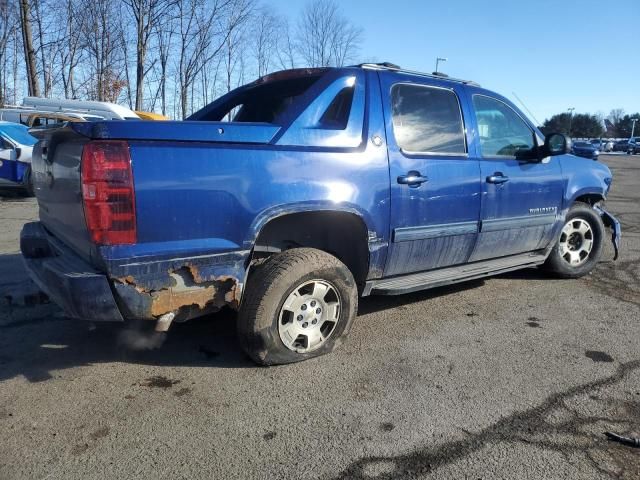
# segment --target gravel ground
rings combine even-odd
[[[607,207],[623,221],[624,245],[621,259],[613,264],[610,247],[596,271],[586,279],[570,281],[546,279],[538,270],[517,272],[492,279],[398,297],[364,299],[349,341],[335,354],[301,364],[272,368],[256,368],[239,352],[234,336],[233,315],[229,312],[172,328],[161,349],[134,352],[123,345],[121,327],[99,326],[68,320],[54,305],[44,303],[25,276],[18,251],[18,237],[21,224],[38,216],[33,199],[0,199],[0,479],[86,479],[137,478],[212,479],[509,478],[640,479],[640,450],[609,442],[602,433],[607,430],[640,436],[640,157],[601,156],[617,177]]]

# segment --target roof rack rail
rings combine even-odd
[[[381,63],[365,63],[357,65],[357,67],[375,70],[385,70],[396,71],[396,72],[433,78],[440,79],[444,79],[455,82],[479,87],[480,85],[474,81],[454,78],[440,72],[428,73],[404,69],[397,65],[390,62],[383,62]]]

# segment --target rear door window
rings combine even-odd
[[[450,155],[466,155],[466,146],[462,114],[457,96],[453,91],[447,89],[413,84],[396,84],[392,89],[392,115],[394,136],[399,147],[407,153],[441,154]]]

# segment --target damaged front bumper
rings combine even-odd
[[[94,268],[49,233],[39,222],[25,224],[21,234],[21,249],[26,267],[31,277],[40,288],[72,318],[100,321],[122,321],[126,319],[156,320],[170,313],[178,321],[193,318],[217,311],[225,306],[237,309],[240,303],[246,262],[250,252],[233,252],[193,257],[168,258],[150,258],[122,260],[105,260],[105,273]]]
[[[618,259],[619,255],[620,248],[621,234],[621,225],[619,221],[611,214],[607,211],[600,205],[594,205],[594,209],[598,212],[601,217],[603,221],[604,225],[610,228],[612,233],[612,241],[614,249],[614,261]]]

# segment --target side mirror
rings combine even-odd
[[[552,133],[547,135],[546,135],[544,144],[540,152],[542,157],[562,155],[570,152],[571,148],[571,140],[564,135],[559,133]]]
[[[0,150],[0,160],[11,161],[16,161],[18,158],[18,153],[17,149],[11,148],[8,148]]]

